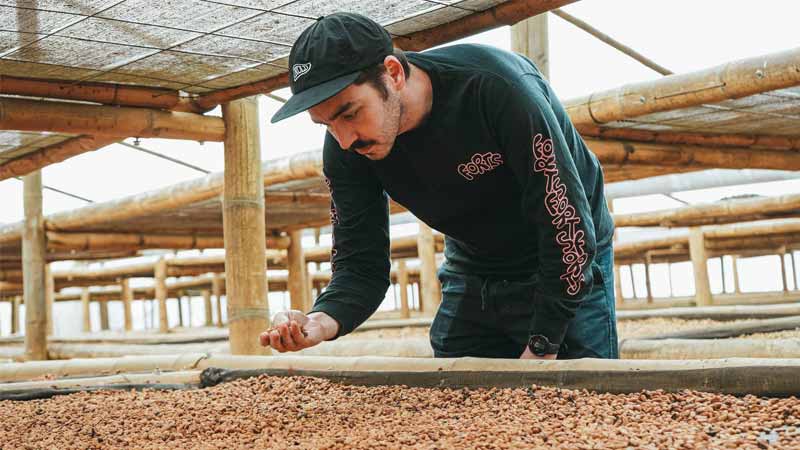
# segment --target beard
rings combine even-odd
[[[379,136],[377,139],[363,140],[360,139],[353,142],[348,150],[353,151],[372,160],[381,160],[387,157],[391,151],[399,132],[404,110],[399,93],[395,92],[389,91],[387,97],[383,102],[382,108],[383,112],[383,119],[380,124]]]

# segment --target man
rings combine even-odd
[[[618,358],[614,305],[612,240],[613,224],[605,202],[601,167],[572,125],[560,102],[533,63],[518,55],[485,46],[458,45],[416,54],[395,51],[389,33],[370,19],[354,14],[338,13],[320,19],[302,33],[289,54],[292,97],[272,118],[272,123],[308,109],[312,121],[327,127],[324,149],[324,173],[332,196],[331,219],[333,228],[332,279],[307,316],[297,311],[283,317],[285,322],[261,335],[261,343],[282,351],[296,351],[351,332],[378,308],[390,283],[388,195],[426,223],[445,234],[445,261],[439,271],[443,297],[429,334],[436,357],[466,356],[544,359],[589,357]]]

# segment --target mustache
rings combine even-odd
[[[348,150],[350,151],[354,151],[363,148],[371,146],[377,143],[376,141],[372,140],[367,141],[359,140],[355,140],[357,141],[353,142]]]

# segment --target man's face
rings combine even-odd
[[[399,95],[391,86],[387,86],[388,98],[384,98],[376,88],[368,83],[358,85],[351,85],[335,96],[309,109],[312,120],[316,123],[325,125],[342,149],[356,152],[372,160],[383,160],[390,152],[400,128],[401,107]]]

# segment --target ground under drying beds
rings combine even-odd
[[[215,357],[192,362],[190,357],[181,362],[191,370],[94,378],[66,379],[0,385],[3,396],[15,391],[78,389],[77,393],[27,401],[0,400],[0,415],[14,418],[0,423],[0,441],[12,448],[510,448],[626,448],[755,448],[800,446],[800,403],[794,395],[800,387],[800,362],[785,360],[727,360],[696,362],[597,361],[539,362],[476,359],[434,360],[385,358]],[[199,369],[209,364],[228,367]]]

